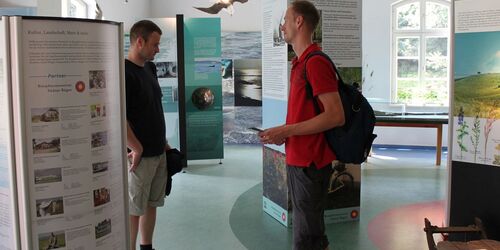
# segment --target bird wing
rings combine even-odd
[[[237,2],[244,3],[248,1],[249,0],[234,0],[231,2]]]
[[[211,6],[212,7],[207,8],[199,7],[194,7],[194,8],[210,14],[217,14],[221,9],[226,7],[226,5],[222,3],[216,3]]]

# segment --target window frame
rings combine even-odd
[[[93,18],[94,13],[95,11],[96,1],[94,0],[62,0],[62,6],[61,4],[62,14],[63,17],[84,18]],[[82,12],[83,10],[83,15],[71,16],[70,17],[71,7],[72,2],[79,2],[77,3],[85,9],[81,9]]]
[[[403,0],[395,2],[391,6],[391,76],[390,99],[392,104],[397,104],[401,105],[402,103],[398,101],[398,79],[402,79],[398,77],[398,59],[405,59],[405,56],[398,56],[398,38],[419,38],[418,56],[417,54],[418,62],[417,83],[423,87],[426,79],[430,79],[447,82],[448,90],[450,85],[450,78],[449,80],[451,64],[450,59],[451,21],[452,15],[451,2],[447,0]],[[428,38],[435,38],[438,37],[447,37],[447,53],[446,57],[447,63],[447,69],[446,76],[437,78],[426,78],[425,74],[426,68],[426,58],[428,58],[426,54],[427,47],[426,40]],[[419,3],[420,19],[419,29],[413,29],[403,30],[397,28],[398,24],[397,20],[398,16],[397,9],[402,6],[413,3]],[[448,7],[448,23],[447,28],[443,28],[427,29],[426,24],[426,13],[427,3],[433,3],[443,5]],[[403,105],[416,108],[421,107],[443,107],[448,108],[449,105],[448,100],[444,100],[443,104],[441,105],[430,103],[417,104],[413,103],[403,104]],[[448,93],[448,98],[449,100],[450,93]],[[411,80],[416,78],[407,78]]]

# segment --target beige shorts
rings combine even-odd
[[[167,180],[166,155],[162,153],[162,155],[151,157],[143,157],[134,172],[128,172],[129,209],[129,214],[131,215],[140,216],[144,214],[147,207],[161,207],[164,205],[165,191]]]

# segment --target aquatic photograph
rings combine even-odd
[[[246,59],[262,59],[261,32],[222,32],[221,46],[222,52],[221,58]]]
[[[199,75],[206,74],[210,74],[214,72],[219,72],[221,69],[221,62],[219,61],[195,61],[195,74]]]
[[[261,60],[247,59],[249,60],[235,60],[234,63],[235,67],[234,72],[234,86],[235,102],[235,106],[262,106],[262,71]]]

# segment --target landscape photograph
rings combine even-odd
[[[500,112],[498,109],[498,101],[500,98],[500,49],[498,45],[500,42],[500,33],[496,32],[478,32],[476,33],[462,33],[456,34],[456,58],[467,58],[467,60],[459,60],[455,61],[455,72],[454,101],[453,116],[488,118],[500,118]]]

